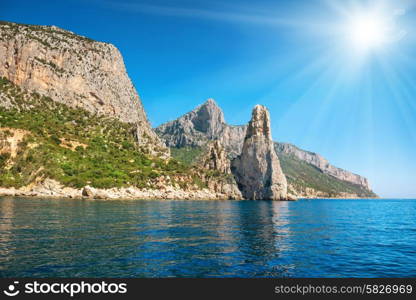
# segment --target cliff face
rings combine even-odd
[[[290,144],[284,143],[275,142],[274,146],[277,153],[280,153],[293,156],[320,169],[324,173],[332,176],[340,180],[346,181],[363,187],[368,190],[371,190],[367,179],[361,176],[336,167],[332,165],[324,158],[320,155],[316,153],[311,152],[300,149],[295,146]]]
[[[31,26],[5,22],[0,22],[0,77],[4,77],[23,88],[49,97],[53,100],[75,108],[82,108],[94,114],[103,115],[115,118],[123,122],[137,124],[137,141],[142,145],[147,145],[151,154],[160,154],[164,156],[169,156],[167,150],[154,133],[150,126],[139,97],[127,74],[121,54],[114,45],[94,41],[65,30],[52,26]],[[0,106],[9,107],[10,103],[2,101]]]
[[[200,159],[198,164],[209,171],[214,172],[221,174],[221,180],[210,181],[208,178],[207,183],[208,187],[212,190],[229,196],[229,199],[245,199],[240,191],[235,179],[231,173],[231,162],[228,158],[227,153],[219,140],[217,140],[207,144],[207,149]]]
[[[209,99],[204,103],[176,120],[163,124],[155,129],[156,133],[164,140],[167,146],[172,147],[180,147],[189,146],[194,147],[203,145],[219,136],[225,124],[223,113],[221,109],[217,105],[213,99]]]
[[[219,140],[216,140],[208,145],[208,149],[201,159],[201,164],[205,169],[217,171],[224,174],[231,174],[231,168],[230,161],[227,156],[227,154]]]
[[[220,139],[222,145],[231,157],[235,157],[240,154],[246,130],[246,126],[231,126],[225,123],[223,112],[212,98],[207,101],[190,112],[173,121],[161,125],[155,129],[156,132],[168,147],[182,148],[180,147],[201,147],[211,141]]]
[[[217,137],[228,153],[229,158],[232,159],[240,155],[241,151],[243,147],[243,143],[245,138],[247,129],[247,125],[235,126],[230,125],[226,125],[221,133],[221,136]]]
[[[240,156],[233,160],[232,169],[243,196],[248,199],[254,199],[287,200],[287,182],[285,176],[282,171],[279,160],[273,146],[270,124],[270,118],[268,110],[264,106],[256,105],[253,111],[251,120],[249,123],[241,154]]]

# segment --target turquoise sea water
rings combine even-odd
[[[0,198],[0,277],[237,277],[416,277],[416,200],[335,200],[325,199],[290,202],[252,201],[111,201]]]

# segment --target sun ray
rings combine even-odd
[[[407,134],[409,134],[414,142],[416,142],[416,132],[414,131],[415,125],[416,127],[414,116],[415,111],[408,108],[412,108],[412,100],[416,91],[415,88],[410,90],[409,85],[405,84],[405,82],[407,75],[399,72],[396,68],[386,60],[382,59],[381,58],[380,63],[383,70],[386,86],[392,94],[395,102],[395,106],[398,110],[401,116],[402,120],[406,125]],[[407,98],[411,101],[406,101]]]

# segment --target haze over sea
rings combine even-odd
[[[32,198],[0,198],[0,277],[416,277],[416,201],[400,199],[331,199],[301,200],[294,202],[260,201],[147,201],[59,200]]]

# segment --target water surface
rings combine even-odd
[[[252,201],[120,201],[60,200],[17,198],[0,198],[0,277],[217,277],[416,277],[416,200],[300,200],[296,202]]]

